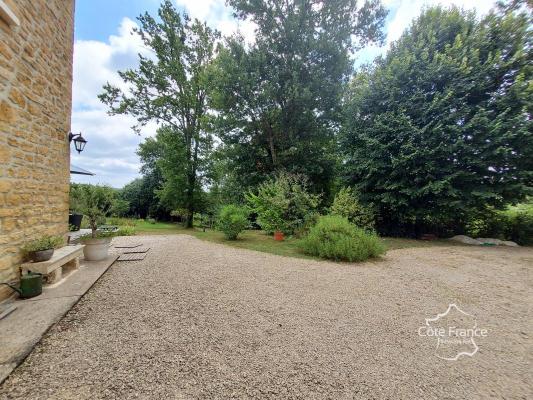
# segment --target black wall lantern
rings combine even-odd
[[[70,132],[68,138],[69,136],[69,143],[73,141],[74,141],[75,149],[80,153],[82,152],[87,142],[88,141],[83,138],[81,133],[77,134],[72,134],[74,133]]]

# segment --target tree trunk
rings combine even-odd
[[[274,133],[272,127],[270,123],[267,123],[266,126],[268,142],[269,146],[269,150],[271,157],[272,165],[275,167],[277,164],[277,157],[274,140]]]

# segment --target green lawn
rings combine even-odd
[[[135,228],[137,234],[165,234],[182,233],[186,230],[178,224],[161,222],[151,223],[144,220],[135,221]]]
[[[221,244],[228,245],[233,247],[242,248],[270,253],[285,256],[310,259],[319,259],[304,254],[299,250],[297,238],[288,238],[281,242],[274,241],[273,237],[265,234],[264,232],[255,230],[249,230],[244,232],[240,235],[238,240],[232,241],[225,240],[223,234],[217,231],[209,229],[204,232],[200,228],[184,229],[180,224],[159,222],[153,223],[145,221],[136,221],[136,235],[175,234],[187,234],[195,237],[199,239]],[[387,237],[382,239],[388,250],[418,247],[449,246],[455,243],[445,240],[426,241],[400,238],[391,238]]]

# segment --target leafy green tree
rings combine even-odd
[[[344,187],[336,194],[332,205],[330,208],[330,215],[336,215],[347,218],[352,223],[361,228],[369,230],[373,229],[375,222],[375,216],[373,211],[370,207],[362,205],[359,200],[359,197],[354,190],[348,187]]]
[[[115,195],[115,190],[108,186],[84,184],[77,185],[82,193],[83,203],[81,207],[81,211],[88,220],[91,231],[91,237],[97,237],[97,228],[99,224],[105,223],[105,219],[110,213]]]
[[[249,192],[245,197],[251,209],[257,216],[257,223],[268,233],[272,233],[276,231],[281,231],[287,234],[292,234],[298,229],[302,227],[313,214],[316,210],[319,204],[320,196],[309,193],[309,187],[307,179],[302,175],[290,174],[283,172],[278,174],[275,179],[271,179],[261,184],[258,188],[257,193]]]
[[[483,210],[490,206],[499,208],[522,199],[531,191],[533,158],[532,121],[533,105],[531,9],[512,7],[499,7],[479,21],[473,13],[454,8],[446,9],[437,7],[426,10],[391,48],[386,56],[360,72],[354,77],[347,100],[345,125],[341,145],[346,159],[345,172],[349,182],[360,193],[362,202],[375,204],[380,215],[380,229],[389,233],[419,233],[423,230],[444,227],[460,230],[469,213]]]
[[[130,207],[130,205],[128,201],[115,196],[112,202],[112,205],[109,214],[114,217],[123,217],[127,215],[129,211]]]
[[[314,0],[294,1],[281,1],[232,0],[228,3],[235,8],[237,17],[253,21],[257,26],[254,45],[246,45],[243,38],[236,36],[228,39],[210,73],[213,84],[212,104],[219,112],[215,125],[224,145],[223,149],[229,162],[225,173],[233,177],[225,180],[231,182],[237,181],[240,187],[253,188],[280,170],[308,175],[312,191],[328,193],[335,172],[336,160],[333,135],[339,130],[341,94],[352,71],[351,51],[370,43],[379,43],[383,37],[381,30],[386,13],[379,0],[367,0],[361,5],[357,0],[325,1]]]
[[[135,31],[141,38],[145,46],[152,51],[152,57],[139,56],[139,68],[118,72],[127,87],[124,89],[107,84],[99,98],[109,106],[110,114],[126,114],[134,116],[139,123],[133,128],[137,131],[148,122],[154,121],[161,125],[161,143],[173,150],[163,152],[163,157],[169,157],[173,159],[162,159],[162,163],[175,165],[172,174],[163,172],[164,180],[162,190],[187,209],[191,227],[196,203],[196,196],[202,184],[199,173],[212,145],[211,135],[206,130],[208,80],[206,78],[206,70],[215,56],[215,42],[219,35],[205,24],[197,20],[193,22],[185,15],[181,17],[170,0],[166,0],[160,5],[158,21],[147,13],[139,17],[140,28]]]

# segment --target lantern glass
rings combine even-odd
[[[82,152],[87,142],[80,134],[80,135],[73,140],[74,141],[75,149],[80,153]]]

